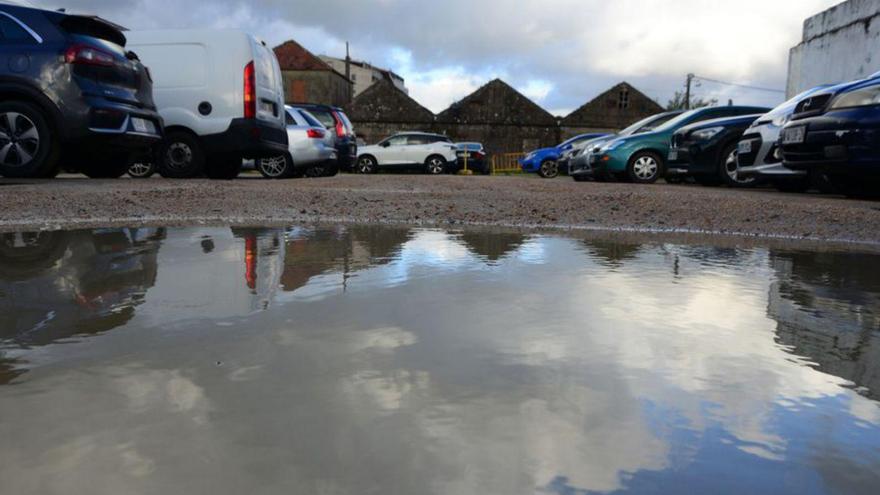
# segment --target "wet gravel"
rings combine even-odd
[[[618,183],[576,183],[569,179],[543,180],[529,176],[499,177],[384,175],[369,176],[347,175],[323,179],[267,181],[253,175],[231,181],[146,179],[94,180],[70,176],[52,180],[0,180],[0,231],[112,226],[217,224],[256,225],[343,222],[390,223],[432,226],[498,226],[531,229],[560,229],[718,233],[737,235],[880,244],[880,203],[811,194],[785,194],[763,189],[751,190],[660,184],[647,186]]]

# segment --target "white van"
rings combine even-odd
[[[135,52],[150,72],[153,80],[154,100],[165,123],[166,137],[156,156],[158,172],[164,177],[189,178],[204,174],[212,178],[228,179],[237,176],[241,168],[242,160],[274,156],[287,150],[282,77],[279,65],[273,51],[252,35],[236,30],[152,30],[126,32],[129,49]]]

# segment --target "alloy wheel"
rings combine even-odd
[[[275,157],[260,159],[260,166],[265,175],[275,178],[283,176],[287,167],[286,157],[280,155]]]
[[[659,164],[656,159],[650,156],[643,156],[638,158],[633,165],[633,171],[636,177],[642,180],[649,180],[655,177],[659,169]]]
[[[17,112],[6,112],[0,116],[0,163],[6,166],[14,167],[27,165],[33,160],[39,149],[40,143],[39,131],[33,121],[25,115]]]
[[[559,173],[558,166],[557,162],[549,160],[547,160],[540,165],[540,175],[545,178],[553,178],[557,177]]]
[[[724,164],[726,174],[733,183],[745,185],[754,182],[755,178],[751,177],[744,179],[738,177],[737,151],[733,150],[727,157]]]
[[[128,171],[129,174],[134,177],[145,177],[151,174],[153,170],[153,165],[150,163],[141,161],[137,161],[132,163]]]
[[[362,158],[358,161],[357,168],[358,172],[362,174],[369,174],[374,171],[375,165],[372,159],[368,158]]]
[[[444,170],[445,166],[445,161],[437,157],[429,159],[428,166],[428,173],[435,175],[442,174]]]

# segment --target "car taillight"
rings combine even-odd
[[[318,139],[322,139],[325,137],[325,133],[323,130],[312,128],[311,128],[307,130],[307,136],[310,138]]]
[[[336,136],[341,138],[346,136],[347,134],[345,127],[340,116],[335,112],[333,112],[334,119],[336,123],[335,128]]]
[[[94,65],[97,66],[113,66],[116,62],[115,56],[109,53],[91,46],[85,45],[71,45],[65,52],[65,62],[69,64]]]
[[[256,118],[256,98],[255,69],[254,61],[250,61],[244,69],[244,118],[248,119],[252,119]]]

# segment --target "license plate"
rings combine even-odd
[[[668,156],[668,160],[671,161],[676,161],[678,158],[678,152],[679,151],[673,150],[669,152]]]
[[[783,144],[797,144],[805,142],[805,127],[801,126],[802,127],[796,127],[785,129],[783,133]]]
[[[752,152],[752,141],[742,141],[738,143],[738,153],[741,154],[747,154]]]
[[[149,123],[145,119],[137,118],[132,118],[132,124],[135,131],[141,133],[147,133],[150,128]]]

